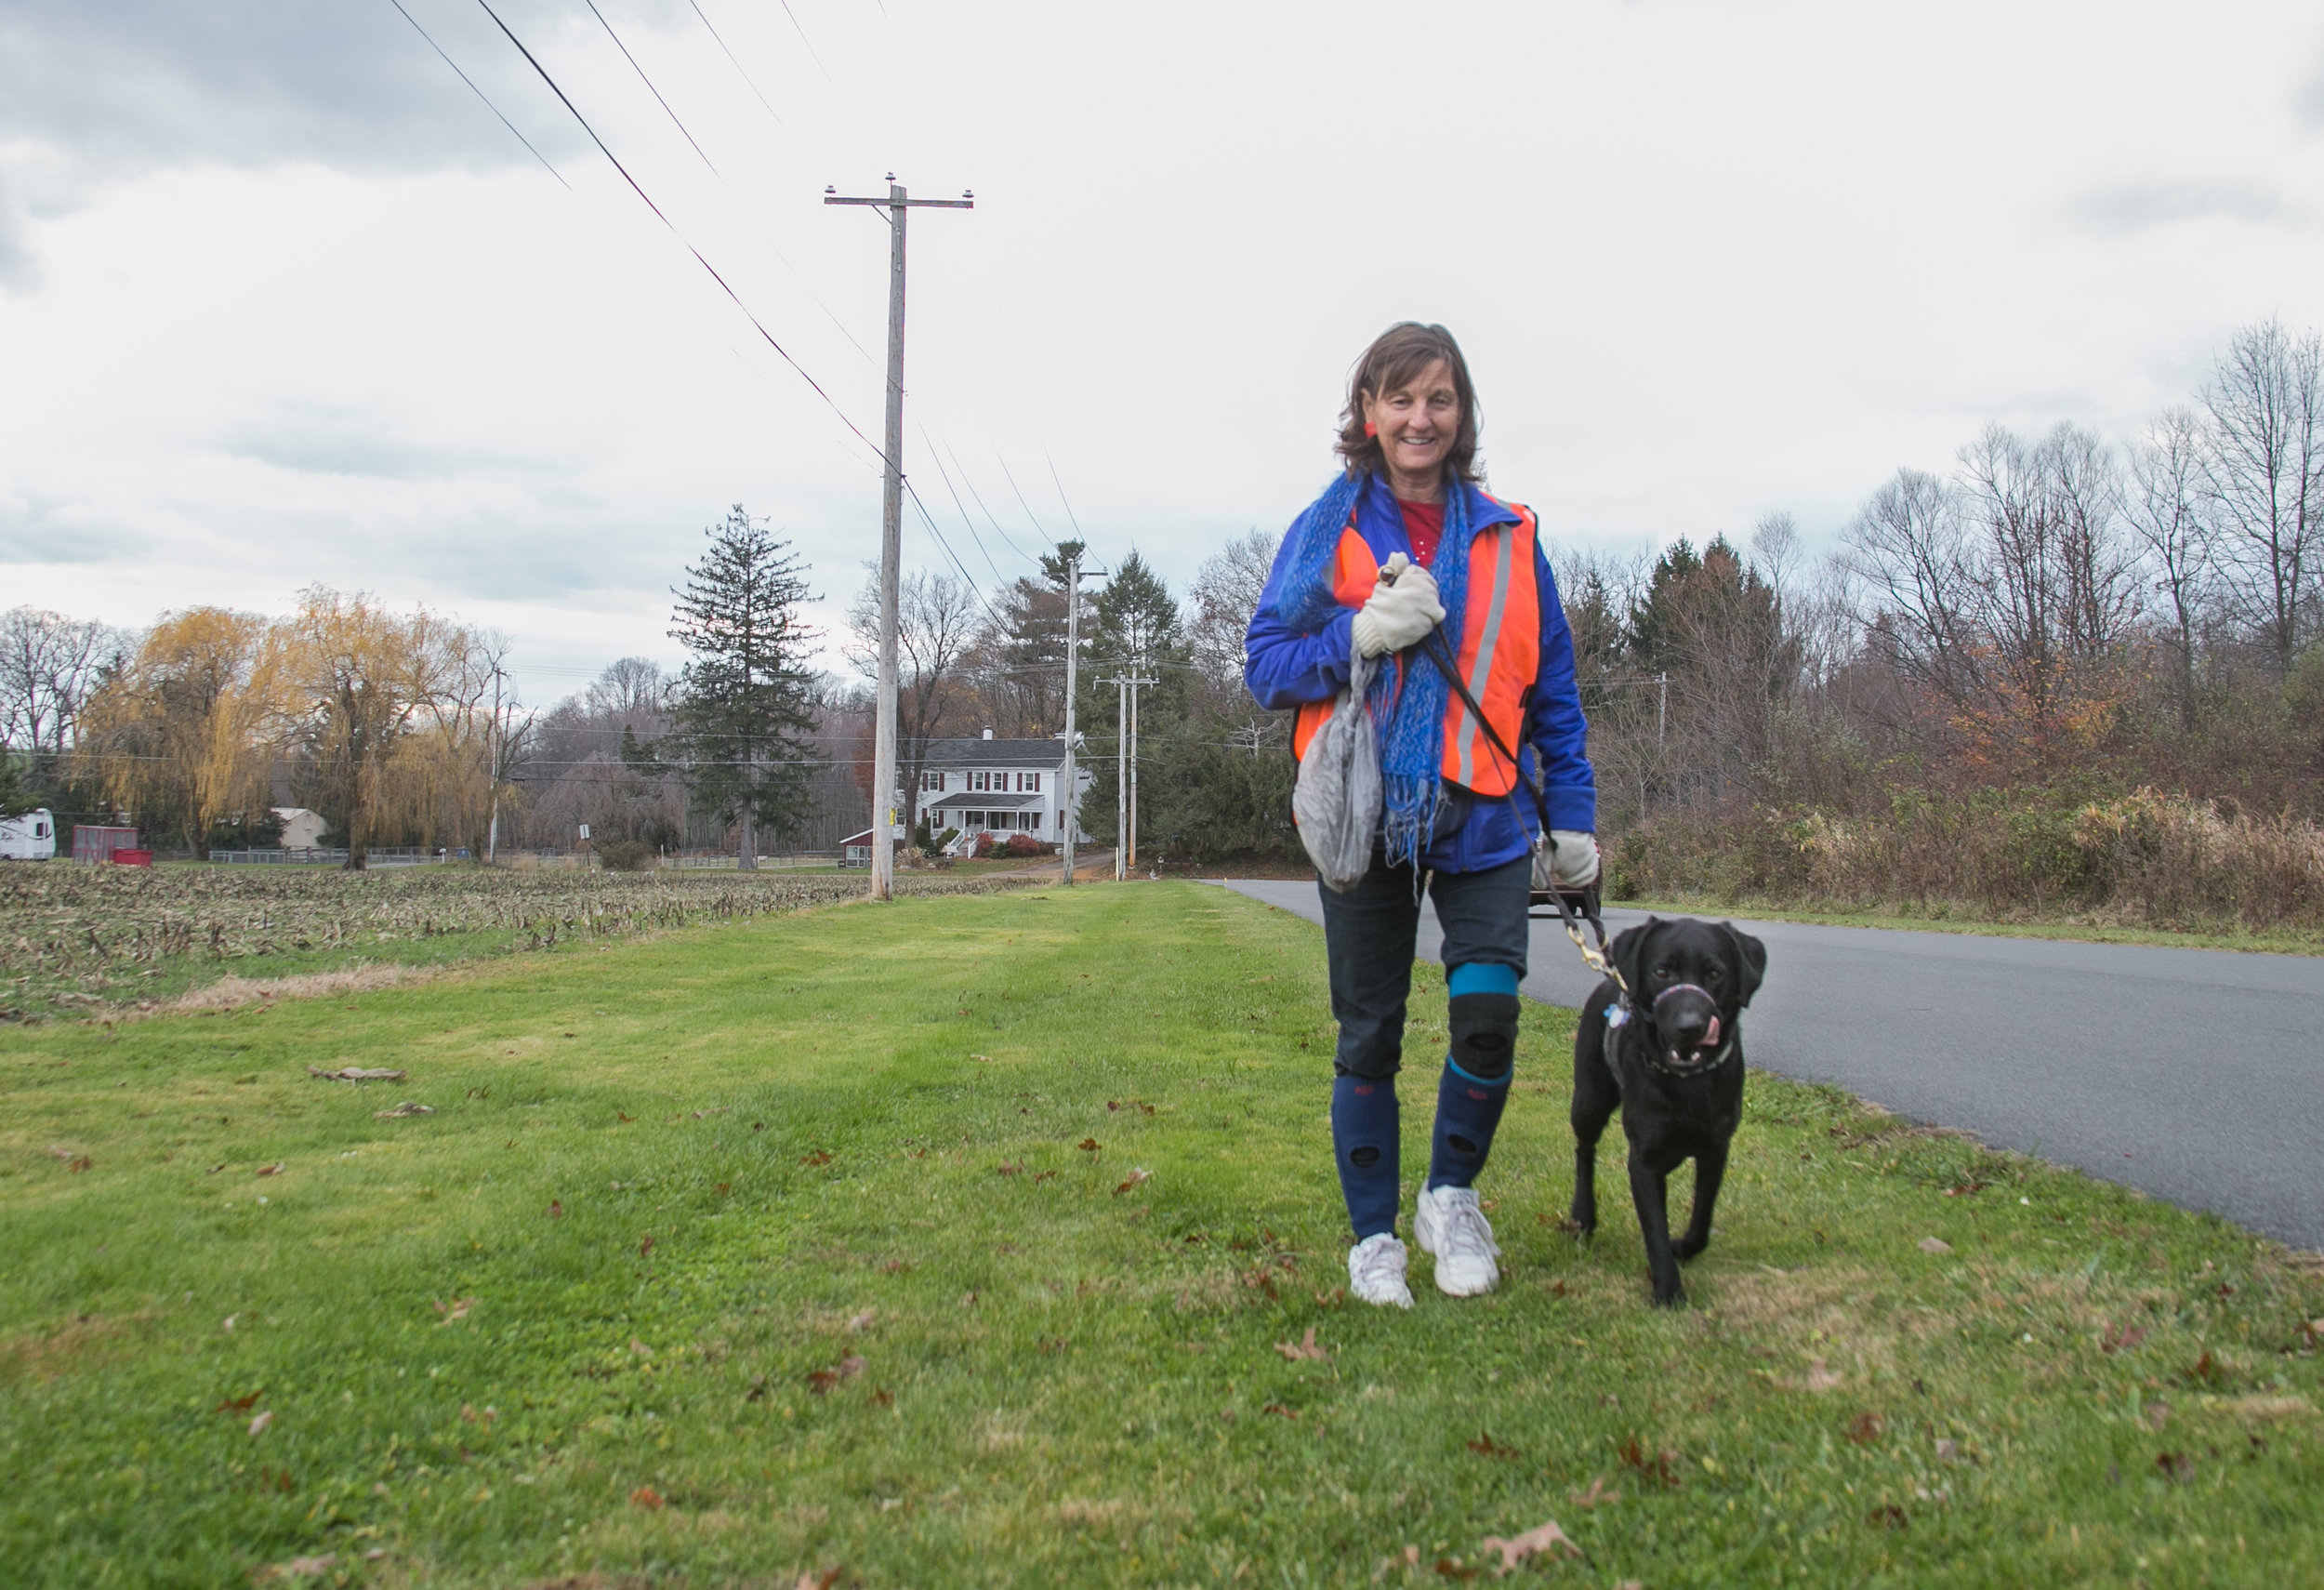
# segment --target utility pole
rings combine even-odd
[[[957,200],[911,200],[891,172],[887,197],[843,197],[826,186],[825,204],[884,208],[891,232],[881,558],[879,576],[880,622],[873,787],[870,898],[891,899],[893,887],[898,707],[898,619],[902,499],[903,388],[907,215],[910,207],[973,208],[972,192]]]
[[[488,866],[495,866],[502,764],[506,742],[502,716],[502,687],[503,670],[496,661],[494,668],[495,686],[495,701],[489,743],[491,747],[489,767],[492,782],[492,790],[486,860]]]
[[[1123,881],[1136,864],[1137,783],[1137,689],[1159,683],[1159,680],[1128,674],[1098,682],[1115,682],[1119,688],[1119,706],[1117,709],[1117,812],[1115,881]]]
[[[1661,749],[1665,744],[1667,722],[1668,690],[1669,681],[1667,671],[1657,675],[1658,694],[1657,721],[1657,749]]]

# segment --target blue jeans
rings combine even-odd
[[[1320,884],[1333,1012],[1340,1029],[1335,1072],[1369,1079],[1391,1077],[1400,1068],[1402,1041],[1419,912],[1419,876],[1411,866],[1390,868],[1377,851],[1368,872],[1344,895]],[[1530,855],[1480,872],[1432,874],[1428,887],[1444,934],[1443,961],[1446,968],[1481,963],[1507,965],[1523,977],[1527,966],[1531,871]]]

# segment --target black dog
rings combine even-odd
[[[1611,977],[1602,983],[1584,1006],[1577,1042],[1571,1121],[1576,1136],[1576,1188],[1570,1216],[1584,1236],[1596,1230],[1595,1166],[1599,1137],[1618,1106],[1629,1142],[1629,1177],[1648,1259],[1655,1304],[1672,1306],[1684,1298],[1678,1265],[1708,1246],[1714,1207],[1745,1091],[1738,1016],[1764,977],[1763,944],[1729,924],[1652,918],[1616,937],[1609,955],[1631,992],[1625,1000]],[[1665,1182],[1670,1173],[1689,1157],[1697,1162],[1693,1212],[1688,1229],[1674,1244],[1670,1237]]]

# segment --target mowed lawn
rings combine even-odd
[[[772,1585],[1438,1583],[1495,1575],[1506,1540],[1554,1519],[1583,1554],[1526,1557],[1515,1576],[1567,1584],[2278,1584],[2312,1579],[2324,1558],[2324,1274],[2233,1227],[1865,1111],[1840,1093],[1755,1078],[1713,1249],[1689,1267],[1690,1307],[1651,1311],[1616,1136],[1594,1248],[1566,1233],[1570,1014],[1529,1006],[1516,1095],[1484,1187],[1507,1252],[1499,1293],[1454,1303],[1415,1271],[1416,1310],[1380,1313],[1342,1299],[1344,1226],[1328,1150],[1329,1027],[1317,932],[1216,887],[1163,882],[850,906],[492,965],[413,987],[103,1027],[57,1024],[0,1038],[0,1583],[29,1584]],[[1423,1169],[1441,1027],[1417,1026],[1405,1089],[1406,1183]],[[402,1067],[408,1080],[363,1086],[312,1080],[308,1067]],[[1430,974],[1415,1015],[1441,1023],[1442,977]]]

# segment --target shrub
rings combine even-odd
[[[654,848],[641,841],[616,841],[600,844],[596,849],[601,864],[607,870],[626,872],[643,870],[654,858]]]

